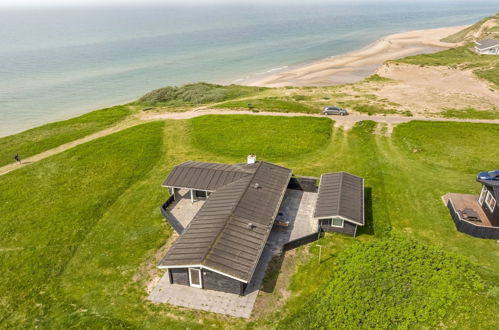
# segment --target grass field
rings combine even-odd
[[[273,97],[271,98],[264,98],[250,99],[231,101],[215,105],[217,108],[240,109],[264,111],[285,112],[315,113],[319,113],[320,108],[315,108],[311,107],[306,104],[298,102],[306,99],[298,98],[298,101],[294,100],[280,99]]]
[[[495,241],[476,239],[457,232],[440,196],[448,192],[477,193],[481,187],[473,180],[477,172],[498,165],[483,146],[493,144],[499,134],[498,125],[427,122],[412,122],[396,126],[392,137],[374,135],[375,122],[365,121],[346,132],[321,119],[247,116],[207,116],[185,121],[156,122],[135,127],[83,145],[0,177],[0,199],[9,202],[0,204],[0,267],[3,275],[0,282],[0,327],[29,328],[219,328],[300,328],[292,316],[298,311],[314,314],[313,305],[307,303],[321,292],[335,288],[338,271],[367,276],[357,264],[347,262],[359,252],[359,258],[369,258],[372,250],[392,240],[392,235],[427,246],[438,255],[444,255],[439,264],[444,274],[451,274],[457,264],[445,258],[448,253],[460,255],[469,273],[479,277],[470,279],[470,287],[456,288],[463,300],[451,299],[428,317],[416,315],[407,318],[409,327],[424,328],[440,327],[494,329],[499,326],[495,312],[499,307],[499,249]],[[327,234],[318,244],[323,245],[322,263],[318,264],[318,250],[314,243],[294,251],[294,264],[282,266],[291,270],[287,295],[270,295],[267,309],[257,311],[258,318],[247,321],[204,312],[181,309],[167,305],[154,305],[145,301],[146,285],[155,274],[162,274],[154,267],[161,255],[160,248],[168,239],[171,231],[161,218],[158,208],[167,197],[167,192],[159,186],[173,165],[188,160],[194,160],[230,163],[243,162],[251,146],[258,157],[292,168],[296,174],[316,176],[323,172],[343,170],[366,177],[366,226],[357,238]],[[407,283],[427,278],[414,275],[420,273],[383,269],[371,288],[385,292],[398,288],[400,282],[378,281],[395,275],[403,276]],[[455,281],[439,278],[440,273],[431,278],[438,288],[425,297],[425,303],[432,307],[446,297],[444,288],[455,288]],[[403,267],[415,267],[426,259],[428,255],[413,253],[401,242],[406,259],[400,262]],[[418,290],[407,290],[407,302],[396,311],[408,314],[419,306]],[[387,310],[382,306],[369,304],[370,312],[366,322],[385,317]],[[397,256],[394,248],[383,250],[383,259]],[[357,327],[359,320],[345,320],[344,328]],[[320,305],[327,308],[331,302],[325,300]],[[279,271],[271,273],[280,282]],[[359,299],[359,309],[367,307]],[[369,294],[370,290],[366,289],[359,294]]]
[[[52,123],[31,129],[18,134],[0,138],[0,166],[14,162],[13,156],[18,152],[23,159],[80,138],[111,126],[122,120],[131,113],[126,106],[117,106],[112,108],[99,110],[77,117],[68,120]]]

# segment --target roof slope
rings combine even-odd
[[[364,203],[363,178],[344,172],[322,174],[319,189],[319,193],[314,214],[314,217],[329,217],[340,216],[350,221],[364,226]]]
[[[224,186],[213,192],[178,239],[159,264],[160,267],[202,265],[249,283],[265,245],[275,217],[291,176],[291,170],[283,167],[264,162],[258,163],[242,167],[253,172]]]
[[[256,166],[255,164],[238,164],[234,165],[188,161],[174,167],[162,186],[181,188],[194,189],[199,190],[214,191],[223,186],[238,180],[253,173]]]
[[[498,41],[494,39],[485,39],[476,42],[478,50],[479,49],[484,50],[495,46],[499,46],[499,41]]]

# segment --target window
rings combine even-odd
[[[486,204],[492,213],[496,205],[496,201],[490,192],[489,190],[485,199]]]
[[[319,222],[321,226],[329,226],[343,228],[344,224],[344,220],[341,218],[335,217],[337,218],[330,218],[320,219]]]
[[[482,190],[480,194],[479,200],[479,204],[482,205],[483,205],[484,200],[486,195],[488,191],[486,187],[484,186],[482,186]]]
[[[344,225],[344,220],[340,218],[334,218],[333,217],[331,226],[336,227],[340,227],[341,229]]]

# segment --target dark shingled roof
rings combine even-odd
[[[364,225],[364,203],[363,178],[344,172],[322,174],[319,189],[319,193],[314,214],[315,218],[327,218],[336,216],[340,216],[350,221],[360,225]]]
[[[475,42],[477,43],[477,48],[483,50],[491,47],[498,46],[499,46],[499,41],[498,41],[494,39],[486,39]]]
[[[163,186],[170,187],[194,189],[199,190],[214,191],[221,187],[238,180],[245,176],[249,176],[254,172],[255,164],[238,164],[234,165],[188,161],[174,167],[173,169],[163,184]]]
[[[207,169],[204,173],[215,178],[214,171],[222,171],[221,176],[229,172],[239,174],[239,179],[226,179],[230,183],[223,185],[213,185],[219,188],[212,193],[190,223],[159,264],[160,267],[197,265],[201,265],[234,277],[249,283],[265,245],[276,215],[285,192],[291,175],[291,170],[283,167],[264,162],[246,165],[228,165],[218,168],[214,164],[189,162],[179,166],[185,169],[189,167]],[[165,182],[169,182],[172,175],[180,181],[187,181],[183,176],[172,173]],[[207,185],[191,182],[189,188],[193,186],[197,187]],[[200,174],[198,181],[207,182]]]

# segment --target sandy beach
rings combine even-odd
[[[439,41],[445,37],[461,30],[467,26],[454,26],[445,28],[417,30],[401,33],[393,34],[381,39],[366,47],[346,54],[335,56],[275,73],[246,79],[238,82],[240,84],[254,86],[280,87],[287,86],[323,86],[357,82],[374,73],[386,60],[402,58],[406,56],[439,51],[456,45]]]

